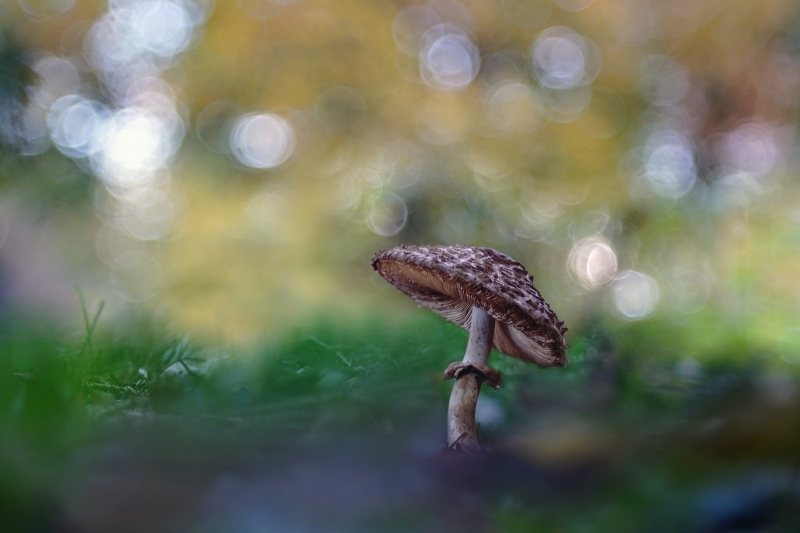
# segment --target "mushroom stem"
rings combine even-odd
[[[475,419],[475,412],[481,386],[484,380],[482,376],[473,372],[469,372],[456,379],[450,398],[448,413],[448,447],[471,452],[477,452],[481,451],[477,436],[477,429]],[[481,308],[473,307],[470,328],[470,334],[467,349],[462,363],[487,366],[492,346],[495,322],[494,318]]]

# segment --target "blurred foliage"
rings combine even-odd
[[[17,46],[11,36],[4,33],[0,35],[0,110],[3,114],[0,118],[2,133],[0,137],[4,148],[13,141],[10,131],[19,120],[23,106],[27,101],[27,94],[26,87],[35,83],[35,74],[23,61],[21,48]],[[8,156],[4,153],[4,160]]]
[[[574,364],[564,369],[541,369],[494,353],[492,364],[505,372],[506,388],[485,392],[479,412],[483,436],[493,453],[481,457],[443,453],[445,406],[449,386],[441,380],[442,369],[462,352],[467,334],[432,317],[392,325],[375,320],[347,330],[323,321],[249,354],[202,348],[145,321],[124,334],[92,331],[93,317],[87,316],[87,336],[66,342],[16,331],[0,338],[3,356],[0,372],[0,522],[9,530],[125,531],[251,531],[253,527],[309,531],[437,531],[465,528],[469,531],[582,531],[587,527],[625,531],[790,531],[798,526],[797,445],[800,441],[798,380],[725,361],[704,368],[670,367],[652,359],[633,363],[600,330],[580,339],[570,352]]]
[[[388,300],[396,313],[411,306],[368,271],[372,252],[401,243],[486,244],[512,255],[530,269],[543,293],[574,332],[598,321],[621,332],[627,320],[645,320],[685,345],[674,351],[702,359],[733,331],[752,351],[794,363],[799,338],[791,318],[797,311],[797,157],[800,15],[793,1],[681,3],[572,0],[387,2],[246,0],[214,4],[206,1],[30,2],[6,2],[0,12],[23,49],[22,62],[39,77],[17,132],[17,155],[3,163],[2,231],[22,242],[2,251],[8,284],[40,283],[20,273],[20,248],[40,249],[62,241],[64,250],[47,258],[54,297],[36,299],[25,293],[5,297],[7,307],[74,309],[70,287],[80,284],[92,302],[107,301],[110,318],[142,306],[166,314],[195,334],[250,343],[326,309],[357,319]]]

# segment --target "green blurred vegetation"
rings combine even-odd
[[[483,437],[494,452],[481,457],[443,453],[445,408],[449,387],[440,377],[447,363],[461,356],[467,333],[425,315],[411,321],[390,323],[377,319],[344,330],[322,319],[250,354],[203,347],[170,335],[147,320],[125,333],[98,332],[66,342],[16,331],[2,335],[3,368],[0,374],[0,461],[3,525],[15,531],[207,531],[251,531],[250,527],[324,531],[438,531],[464,527],[470,531],[582,531],[587,528],[621,531],[791,531],[798,526],[796,482],[800,436],[795,380],[723,359],[699,373],[635,357],[635,337],[615,347],[600,329],[581,337],[569,351],[573,364],[565,369],[540,369],[494,353],[492,364],[504,372],[507,385],[499,391],[484,391]]]

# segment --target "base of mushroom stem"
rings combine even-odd
[[[467,373],[456,380],[452,391],[448,410],[447,439],[448,447],[455,451],[478,452],[482,451],[478,438],[475,415],[477,400],[484,379],[476,373]]]
[[[444,372],[444,380],[454,379],[458,379],[469,374],[475,374],[481,377],[487,385],[495,389],[499,389],[502,385],[502,373],[486,365],[470,363],[465,363],[462,361],[457,361],[450,364]]]
[[[477,447],[462,445],[458,439],[457,441],[443,448],[441,452],[444,454],[463,455],[461,454],[482,455],[487,455],[491,453],[491,450],[486,449],[479,443]]]

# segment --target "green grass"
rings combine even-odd
[[[483,428],[483,439],[495,452],[467,459],[442,453],[445,411],[450,387],[440,376],[448,363],[463,356],[467,334],[427,313],[403,324],[379,320],[346,326],[326,321],[289,333],[250,353],[199,345],[145,321],[125,332],[97,331],[96,310],[85,315],[85,333],[65,341],[56,334],[17,327],[0,330],[0,518],[8,531],[260,531],[266,529],[308,531],[438,531],[455,528],[476,531],[696,531],[759,527],[767,531],[796,531],[797,481],[800,408],[795,375],[776,377],[748,364],[716,362],[705,365],[700,375],[687,377],[675,371],[675,360],[640,357],[640,333],[595,327],[570,336],[572,365],[564,369],[542,369],[493,353],[491,363],[505,374],[505,388],[482,393],[499,418]]]

